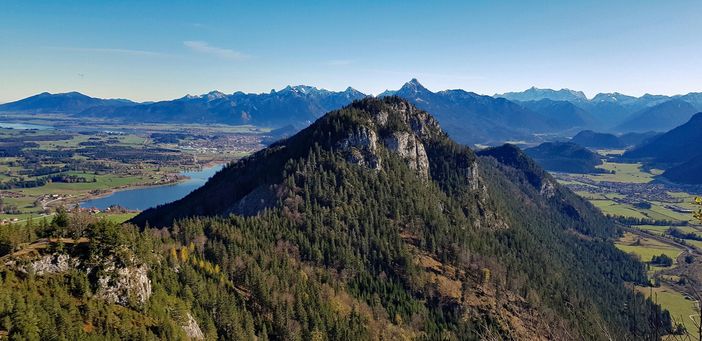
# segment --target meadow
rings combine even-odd
[[[666,233],[672,227],[678,229],[684,233],[693,233],[702,237],[702,227],[693,218],[692,213],[685,211],[694,209],[693,201],[696,195],[676,190],[669,190],[653,181],[663,172],[656,169],[645,169],[641,163],[622,163],[605,161],[600,167],[609,173],[583,175],[569,174],[558,182],[564,185],[573,187],[577,194],[585,198],[607,215],[656,221],[660,224],[637,224],[629,227],[663,238],[669,238]],[[666,267],[650,265],[647,273],[653,282],[654,277],[661,279],[661,287],[637,287],[637,289],[654,300],[670,312],[675,321],[683,324],[696,340],[697,334],[693,321],[689,316],[694,314],[694,303],[684,292],[675,290],[672,285],[665,283],[677,283],[681,276],[675,274],[678,270],[677,257],[686,250],[681,246],[655,239],[651,236],[626,232],[614,245],[621,250],[634,255],[644,262],[650,262],[654,256],[666,255],[674,260],[672,266]],[[702,241],[685,239],[684,244],[702,250]],[[620,155],[622,151],[608,150],[597,151],[602,155]],[[687,226],[671,226],[662,221],[681,223],[686,222]],[[638,202],[645,202],[647,205],[639,205]],[[659,274],[664,270],[670,274]]]
[[[48,117],[38,115],[30,120],[34,124],[55,125],[56,129],[38,130],[0,129],[0,152],[4,152],[5,157],[0,157],[0,185],[4,186],[0,193],[0,220],[22,220],[48,214],[57,206],[70,207],[84,200],[109,193],[114,190],[132,187],[162,185],[182,180],[180,172],[215,163],[223,163],[238,159],[260,148],[260,138],[271,129],[250,126],[202,125],[193,124],[181,126],[163,124],[145,125],[116,124],[98,120],[89,124],[75,121],[68,117],[51,122]]]
[[[635,255],[645,262],[649,262],[655,256],[659,256],[664,254],[673,259],[674,261],[683,250],[682,249],[651,238],[644,237],[631,233],[625,233],[614,245],[621,250]]]

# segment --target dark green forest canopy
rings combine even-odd
[[[657,338],[670,328],[670,317],[624,283],[648,284],[643,264],[615,248],[610,241],[622,232],[587,202],[561,186],[515,146],[503,146],[477,156],[470,149],[452,142],[430,116],[396,97],[382,99],[365,99],[323,117],[309,128],[221,171],[202,188],[180,201],[145,212],[134,220],[140,227],[92,223],[83,229],[76,228],[76,218],[26,229],[6,249],[37,236],[57,235],[88,236],[91,244],[102,241],[92,252],[127,244],[137,260],[149,266],[153,293],[144,305],[116,306],[91,298],[91,277],[82,273],[40,277],[26,276],[10,268],[3,269],[0,314],[0,321],[8,321],[30,308],[35,319],[21,324],[7,322],[2,326],[12,335],[60,336],[67,338],[87,338],[102,335],[125,338],[175,338],[183,335],[184,316],[191,313],[207,338],[238,339],[395,339],[403,337],[426,339],[534,338],[538,336],[557,339]],[[416,152],[422,144],[428,162],[427,177],[420,171],[422,163],[412,163],[409,156],[399,154],[390,140],[408,134]],[[255,213],[229,215],[253,190],[268,194],[257,196],[265,205],[254,204]],[[353,136],[377,136],[376,147],[347,151],[343,143]],[[377,161],[379,168],[360,162],[358,158]],[[71,281],[88,282],[75,292]],[[78,309],[62,308],[79,299]]]

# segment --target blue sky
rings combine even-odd
[[[485,94],[525,89],[531,86],[584,90],[589,97],[598,92],[616,91],[636,95],[647,93],[675,94],[702,90],[702,1],[525,1],[247,1],[243,2],[145,1],[25,1],[0,0],[0,102],[8,102],[43,91],[60,92],[76,90],[96,97],[119,97],[137,100],[160,100],[217,90],[229,93],[239,90],[247,92],[265,92],[292,84],[307,84],[339,91],[351,86],[369,94],[396,88],[414,76],[430,89],[460,88]]]

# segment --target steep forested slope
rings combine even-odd
[[[178,202],[145,212],[134,220],[142,227],[118,226],[60,212],[52,222],[0,229],[0,303],[0,332],[16,339],[217,339],[252,340],[479,339],[558,340],[659,338],[654,332],[670,330],[669,315],[624,285],[626,281],[646,285],[645,265],[613,247],[610,240],[621,232],[588,203],[560,185],[517,148],[506,146],[479,153],[451,141],[431,116],[397,97],[360,100],[341,110],[329,113],[305,130],[219,172],[206,186]]]
[[[694,148],[695,142],[702,138],[702,113],[696,113],[688,122],[673,129],[661,135],[652,138],[645,143],[625,153],[623,157],[631,159],[638,159],[660,163],[669,163],[684,162],[702,153],[699,149]]]
[[[469,149],[451,142],[432,117],[397,97],[382,99],[367,99],[325,116],[303,131],[221,171],[202,188],[178,202],[145,212],[133,221],[143,226],[174,226],[205,239],[205,258],[231,269],[230,261],[250,252],[229,245],[243,243],[258,256],[254,257],[264,273],[273,271],[264,250],[278,249],[295,263],[311,269],[305,276],[312,283],[328,283],[359,304],[378,308],[382,313],[361,313],[359,318],[393,326],[389,331],[413,336],[479,338],[489,334],[515,338],[602,339],[609,335],[653,334],[653,320],[668,324],[667,316],[625,287],[624,282],[646,283],[644,265],[614,248],[609,240],[620,232],[591,205],[564,188],[517,149],[508,146],[483,152],[479,158]],[[302,330],[308,332],[316,325],[326,334],[333,329],[329,321],[317,325],[294,313],[285,316],[302,324]],[[264,300],[263,310],[275,311],[277,303]],[[244,275],[240,283],[244,288],[256,284]],[[256,326],[267,325],[264,318],[255,314]],[[292,332],[288,327],[272,326],[278,332]],[[378,333],[372,323],[363,333]],[[231,213],[242,214],[228,218],[216,218]],[[251,271],[244,262],[239,271]],[[294,293],[293,302],[302,299]],[[185,218],[204,215],[210,218]]]
[[[702,184],[702,154],[698,154],[687,161],[669,169],[664,172],[663,177],[677,183],[690,184]]]

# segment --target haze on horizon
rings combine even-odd
[[[96,97],[125,98],[139,101],[169,99],[216,90],[224,92],[266,92],[289,85],[305,84],[338,91],[351,86],[365,93],[376,94],[386,89],[396,89],[409,79],[417,78],[430,90],[458,88],[490,95],[532,87],[582,90],[590,97],[599,92],[618,92],[639,96],[645,93],[673,95],[702,91],[702,44],[698,44],[702,26],[697,16],[702,12],[702,2],[697,0],[669,1],[591,1],[574,3],[549,1],[444,1],[439,4],[416,1],[387,1],[380,4],[367,0],[351,3],[295,2],[245,3],[213,2],[206,5],[186,2],[151,2],[127,1],[109,4],[77,0],[70,5],[35,1],[5,1],[0,4],[0,104],[39,93],[77,91]]]

